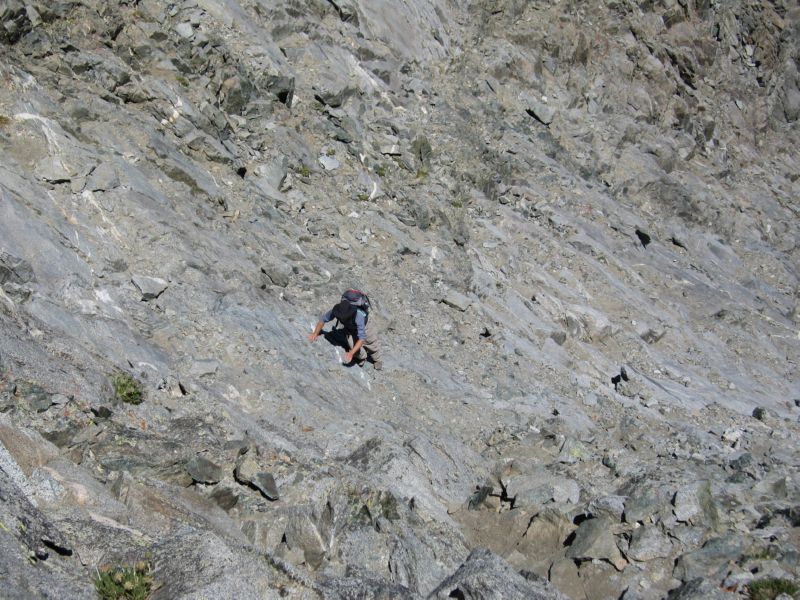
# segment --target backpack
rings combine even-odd
[[[350,289],[343,293],[340,303],[335,306],[333,310],[333,315],[336,319],[338,323],[352,327],[354,326],[354,320],[357,310],[361,309],[365,314],[367,321],[369,317],[370,302],[368,296],[359,290]],[[341,305],[345,305],[347,310],[342,310]]]
[[[368,314],[371,307],[369,297],[364,293],[358,290],[352,289],[348,289],[342,294],[341,300],[347,302],[353,306],[361,309]]]

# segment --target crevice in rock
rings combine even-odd
[[[646,248],[651,242],[651,236],[644,232],[639,229],[635,230],[636,235],[644,248]]]
[[[673,236],[669,238],[669,240],[672,244],[681,248],[685,250],[687,250],[686,246],[678,239]]]
[[[581,513],[581,514],[576,515],[573,520],[573,524],[577,526],[578,526],[585,521],[589,520],[591,517],[585,513]]]
[[[625,367],[622,367],[619,374],[612,377],[611,382],[614,386],[615,392],[618,388],[618,386],[621,381],[627,382],[629,379]]]
[[[71,548],[60,546],[51,540],[43,539],[42,541],[44,545],[54,551],[58,554],[62,556],[72,556],[73,552]]]

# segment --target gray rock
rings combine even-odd
[[[32,283],[36,281],[35,273],[30,263],[23,259],[4,251],[0,253],[0,286],[7,283],[20,284]]]
[[[261,82],[261,88],[266,90],[272,94],[282,103],[291,108],[295,90],[295,77],[283,74],[273,74],[265,76]]]
[[[621,521],[624,511],[626,498],[623,496],[607,496],[593,499],[589,504],[587,510],[589,514],[595,517],[600,517],[604,516],[609,518],[616,522]]]
[[[207,459],[201,456],[195,456],[187,465],[187,470],[189,474],[195,482],[207,484],[214,484],[219,482],[222,478],[222,468],[218,465]]]
[[[573,464],[579,461],[585,460],[589,458],[589,453],[584,445],[578,440],[574,438],[568,437],[564,442],[560,450],[558,458],[559,462],[567,464]]]
[[[398,144],[385,144],[381,146],[379,150],[382,155],[389,156],[400,156],[404,153],[401,148]]]
[[[676,563],[685,570],[708,535],[738,535],[747,554],[697,569],[714,586],[744,583],[753,573],[799,575],[794,546],[796,467],[797,376],[786,362],[798,354],[796,246],[797,146],[797,53],[796,9],[787,2],[403,2],[236,2],[56,2],[8,0],[0,5],[0,287],[0,415],[14,429],[36,428],[52,445],[9,441],[37,518],[0,485],[0,564],[10,595],[80,597],[94,565],[135,560],[140,551],[153,550],[159,597],[426,597],[476,547],[488,546],[516,568],[548,576],[576,597],[660,599],[681,584],[670,575]],[[388,371],[342,369],[333,338],[304,343],[322,307],[351,285],[370,290]],[[186,465],[199,454],[224,467],[245,446],[254,462],[244,483],[193,484]],[[148,403],[110,406],[109,375],[122,365],[147,387]],[[608,533],[584,542],[595,559],[565,558],[577,522],[589,516],[608,520]],[[125,291],[132,273],[180,277],[150,305]],[[48,549],[36,527],[47,522],[74,556]],[[612,542],[637,563],[615,572]],[[608,381],[624,363],[632,377],[614,392]],[[326,172],[317,159],[333,147],[340,167]],[[774,561],[755,558],[768,538],[779,548]],[[463,506],[477,485],[495,489],[471,507]],[[514,465],[497,483],[489,478],[494,462]],[[460,291],[452,309],[439,304],[448,289]],[[761,424],[748,416],[755,405],[772,415]],[[31,538],[14,525],[30,522]]]
[[[217,485],[210,495],[210,498],[220,506],[224,510],[230,510],[237,504],[240,498],[236,490],[225,485]]]
[[[441,300],[441,302],[464,313],[471,305],[473,303],[468,297],[454,290],[449,290]]]
[[[189,375],[196,378],[207,376],[214,376],[218,372],[220,365],[220,361],[213,358],[206,358],[202,359],[196,359],[193,361],[189,370]]]
[[[718,511],[708,481],[695,484],[687,485],[680,488],[676,493],[673,499],[674,513],[677,521],[693,524],[701,523],[715,529],[719,521]]]
[[[265,590],[271,590],[289,586],[296,590],[300,596],[314,596],[312,588],[305,585],[302,575],[293,571],[291,567],[276,559],[240,545],[230,545],[221,537],[208,532],[201,532],[184,527],[176,535],[168,536],[150,549],[154,564],[159,565],[159,575],[160,587],[157,593],[164,598],[194,597],[199,598],[214,598],[233,597],[250,600],[264,597]],[[198,571],[198,564],[203,564],[204,568]]]
[[[676,560],[673,576],[682,581],[687,583],[699,578],[719,582],[723,580],[730,562],[738,560],[745,548],[745,542],[740,535],[732,534],[711,539],[700,548],[682,555]]]
[[[185,39],[191,39],[194,35],[194,28],[191,22],[183,22],[178,24],[174,28],[175,32],[181,37]]]
[[[669,506],[670,502],[670,494],[669,490],[661,487],[648,485],[649,486],[637,486],[633,491],[630,497],[626,500],[624,518],[627,523],[631,523],[642,522],[663,509]]]
[[[550,502],[578,504],[580,497],[580,487],[577,482],[565,477],[552,475],[548,473],[541,473],[536,475],[515,477],[505,482],[506,494],[514,498],[515,506],[541,506]]]
[[[64,157],[58,155],[56,156],[50,156],[40,161],[35,167],[34,172],[37,177],[47,182],[55,184],[68,182],[79,175],[77,169],[65,161]]]
[[[521,563],[527,568],[534,568],[538,565],[549,566],[556,556],[563,556],[565,543],[576,528],[566,516],[554,508],[544,508],[529,521],[521,540],[511,540],[515,545],[515,550],[523,554],[525,560]]]
[[[566,557],[578,560],[605,560],[612,564],[619,571],[623,570],[627,562],[622,556],[617,546],[611,527],[611,522],[603,518],[597,518],[583,521],[575,533],[575,538],[567,551]]]
[[[0,15],[0,42],[7,43],[14,43],[32,28],[32,26],[26,6],[18,0],[8,0],[2,4]]]
[[[771,417],[769,410],[763,407],[758,407],[753,409],[752,416],[757,419],[761,421],[766,421]]]
[[[584,583],[581,579],[578,566],[573,559],[560,558],[552,562],[548,571],[547,576],[549,580],[562,594],[566,594],[570,598],[580,598],[586,596]]]
[[[131,280],[141,294],[141,299],[145,301],[156,299],[168,288],[168,282],[160,278],[140,275],[134,275]]]
[[[414,597],[409,589],[403,585],[387,583],[386,581],[372,577],[367,573],[358,573],[355,569],[351,569],[346,578],[322,577],[321,586],[324,590],[325,598],[358,598],[362,600],[412,600]]]
[[[720,589],[719,586],[707,580],[698,578],[688,582],[675,589],[670,591],[667,597],[668,600],[728,600],[730,597],[730,593]]]
[[[289,518],[285,530],[284,535],[288,548],[302,551],[304,560],[311,568],[315,569],[319,567],[329,551],[330,541],[327,532],[329,525],[330,513],[326,513],[322,519],[317,519],[315,515],[304,509],[300,509],[294,512]]]
[[[555,108],[545,102],[530,95],[525,95],[522,99],[525,110],[532,116],[545,125],[550,125],[554,120],[556,113]]]
[[[236,480],[241,483],[250,485],[257,489],[268,500],[275,501],[279,499],[279,492],[273,476],[269,473],[262,471],[254,459],[245,454],[237,459],[234,473]]]
[[[347,99],[357,92],[356,88],[348,84],[332,79],[318,82],[314,86],[314,96],[318,101],[327,106],[334,108],[342,106],[347,100]]]
[[[661,558],[669,558],[672,552],[672,545],[667,536],[656,526],[643,526],[633,531],[629,547],[626,553],[627,557],[637,561],[649,561]]]
[[[288,173],[288,160],[285,156],[281,156],[267,165],[262,165],[257,168],[257,172],[264,176],[268,185],[276,191],[281,190]]]
[[[6,588],[2,596],[11,600],[20,600],[37,597],[46,597],[55,593],[72,598],[89,600],[96,597],[94,587],[64,537],[7,474],[4,466],[0,471],[0,486],[3,491],[0,507],[0,522],[20,524],[0,536],[0,565]],[[0,443],[0,463],[4,462],[5,448]]]
[[[517,600],[565,600],[564,596],[544,580],[532,576],[529,580],[517,573],[500,557],[486,549],[479,549],[471,552],[459,569],[439,585],[427,598],[432,599],[461,598],[465,600]]]
[[[287,264],[275,261],[261,267],[261,271],[266,277],[270,284],[286,288],[289,284],[293,273],[291,267]]]
[[[97,166],[90,174],[86,183],[86,189],[93,191],[105,191],[117,188],[121,184],[115,168],[110,164],[104,162]]]
[[[336,158],[331,156],[324,155],[319,157],[319,161],[323,168],[327,171],[332,171],[337,169],[342,165]]]

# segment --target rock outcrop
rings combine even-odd
[[[539,1],[341,0],[28,1],[0,1],[0,527],[0,570],[13,598],[90,597],[102,567],[147,561],[155,598],[572,598],[577,600],[715,597],[762,579],[798,579],[799,233],[800,8],[784,0]],[[337,335],[306,340],[317,319],[349,286],[368,291],[386,366],[344,366]]]

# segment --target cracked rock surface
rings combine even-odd
[[[785,0],[578,1],[317,0],[35,1],[0,1],[0,519],[0,575],[12,598],[93,597],[96,568],[148,560],[155,582],[152,598],[524,598],[594,600],[744,596],[748,583],[765,578],[797,580],[800,568],[799,220],[800,8]],[[317,319],[348,287],[368,291],[385,366],[345,366],[335,333],[307,342]],[[143,391],[142,403],[126,403],[120,373]]]

